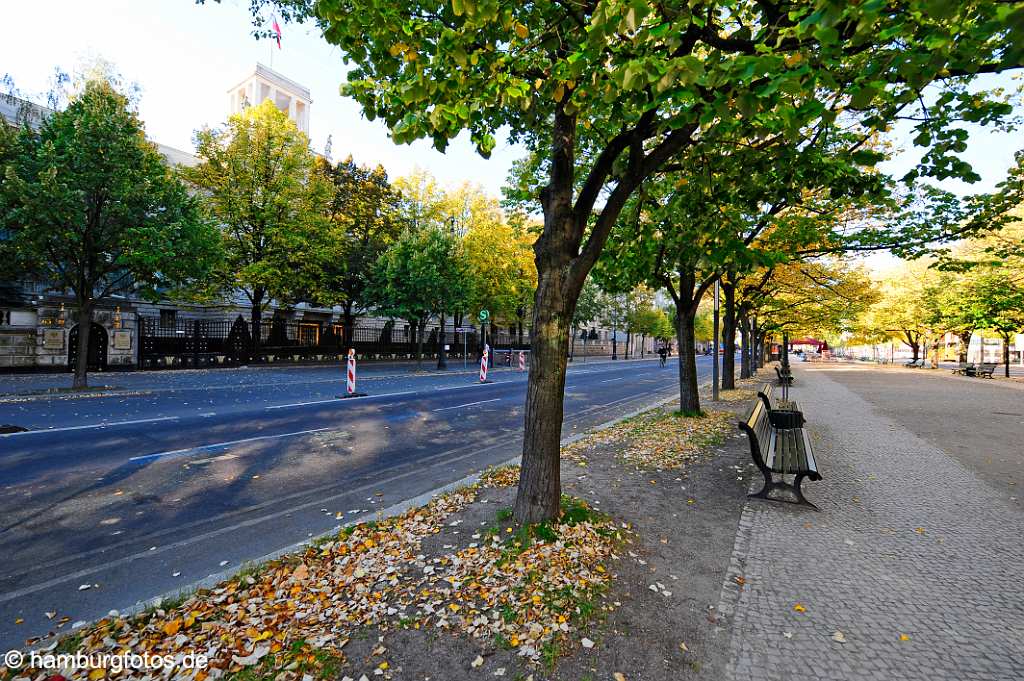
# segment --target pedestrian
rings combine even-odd
[[[512,351],[511,349],[507,352],[506,357],[506,362],[505,362],[507,367],[511,368],[512,364]]]
[[[658,353],[660,360],[660,366],[664,367],[666,364],[668,349],[663,345],[658,348]]]

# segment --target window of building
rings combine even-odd
[[[177,317],[177,310],[160,309],[160,324],[161,328],[170,328],[172,329],[176,327]]]
[[[299,344],[305,346],[311,346],[319,344],[319,325],[317,324],[304,323],[299,325]]]

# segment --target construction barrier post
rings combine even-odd
[[[341,399],[366,396],[366,393],[360,393],[356,392],[356,358],[354,349],[349,349],[347,360],[346,381],[346,394],[337,396]]]
[[[487,383],[488,362],[490,350],[489,346],[485,344],[481,360],[479,377],[480,383]]]

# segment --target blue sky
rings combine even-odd
[[[350,154],[361,164],[382,163],[392,176],[406,174],[417,166],[428,170],[448,186],[470,180],[497,195],[519,150],[500,143],[488,161],[476,155],[466,138],[457,139],[443,155],[423,141],[410,145],[393,145],[382,122],[366,122],[356,104],[337,93],[345,71],[338,51],[325,43],[313,27],[285,25],[282,51],[270,41],[256,41],[252,36],[247,0],[226,0],[198,6],[191,0],[40,0],[5,3],[3,16],[7,30],[0,46],[0,73],[9,72],[21,92],[43,94],[55,67],[71,70],[76,63],[95,54],[114,63],[126,79],[141,85],[140,112],[151,138],[191,152],[193,131],[201,126],[218,124],[227,117],[227,89],[249,73],[257,61],[270,65],[288,77],[311,88],[311,137],[314,148],[321,150],[329,133],[333,138],[333,156],[338,159]],[[1021,137],[978,130],[973,132],[966,157],[984,178],[972,187],[948,182],[945,188],[965,194],[991,190],[1004,176],[1016,150],[1024,147]],[[913,162],[914,154],[909,152],[887,166],[900,174]],[[1004,76],[987,82],[1013,86],[1011,78]]]

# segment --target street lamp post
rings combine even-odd
[[[713,391],[712,399],[716,402],[719,398],[719,326],[720,302],[720,290],[719,281],[716,279],[714,291],[713,326],[712,354],[713,360]]]

